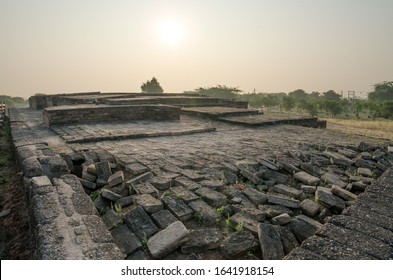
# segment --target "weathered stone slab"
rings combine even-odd
[[[183,177],[178,177],[174,179],[174,186],[182,186],[186,188],[191,191],[194,191],[201,187],[200,186],[199,184],[193,181],[186,177],[182,176]]]
[[[151,216],[151,218],[159,228],[163,229],[165,228],[169,225],[179,220],[169,211],[165,209],[154,213]]]
[[[254,251],[258,248],[258,244],[257,240],[251,232],[247,231],[242,231],[240,232],[235,232],[230,235],[224,240],[222,244],[221,249],[225,257],[229,258],[233,258],[238,257],[246,253]]]
[[[122,222],[122,219],[120,215],[113,210],[111,209],[110,209],[101,217],[104,223],[108,229],[111,229],[115,227],[120,223]]]
[[[154,177],[150,180],[150,184],[151,184],[156,188],[159,190],[165,190],[169,189],[172,185],[172,179],[161,177]]]
[[[118,171],[110,176],[109,175],[108,182],[109,186],[112,187],[117,185],[123,183],[124,179],[124,175],[123,171]]]
[[[364,176],[370,177],[374,174],[373,173],[370,169],[366,168],[361,168],[360,166],[357,170],[357,173]]]
[[[86,188],[91,190],[95,190],[97,186],[96,185],[95,183],[81,178],[78,178],[78,179],[82,186]]]
[[[157,227],[146,213],[141,206],[137,206],[139,207],[134,208],[125,215],[124,220],[125,221],[127,225],[140,240],[143,240],[152,236],[158,231]]]
[[[82,220],[86,226],[87,229],[93,242],[100,243],[109,243],[113,242],[112,237],[107,229],[106,229],[105,225],[100,217],[96,215],[87,215],[82,217]]]
[[[251,208],[255,207],[255,204],[250,201],[243,193],[239,191],[235,191],[235,192],[230,193],[229,198],[231,198],[230,203],[233,204],[239,204],[243,206],[244,207]]]
[[[167,255],[180,246],[184,242],[186,237],[188,236],[189,232],[182,222],[178,221],[173,223],[163,230],[151,237],[147,243],[147,246],[154,259],[159,259]]]
[[[97,162],[95,163],[96,171],[98,179],[102,179],[103,180],[108,181],[109,176],[113,174],[112,173],[109,162],[107,161],[103,161],[101,162]]]
[[[68,166],[64,160],[60,157],[61,156],[56,155],[54,156],[43,156],[39,158],[39,161],[42,167],[43,176],[44,175],[48,176],[51,179],[55,178],[59,178],[63,175],[70,174]]]
[[[134,162],[136,163],[132,163],[125,166],[126,171],[130,172],[133,176],[137,176],[147,172],[149,171],[149,168],[141,164]]]
[[[288,254],[297,247],[299,246],[299,243],[293,233],[288,229],[282,226],[279,226],[278,229],[280,233],[282,245],[283,245],[283,249],[286,256]]]
[[[146,172],[134,178],[129,180],[126,182],[126,186],[135,186],[135,185],[147,182],[151,179],[152,179],[154,175],[153,174],[152,172]]]
[[[222,181],[218,180],[204,180],[199,182],[203,187],[209,188],[216,191],[221,191],[224,185],[224,183]]]
[[[100,196],[94,200],[94,205],[100,213],[106,213],[104,212],[108,209],[110,209],[110,204],[111,202],[105,198],[104,198],[101,196]]]
[[[301,243],[306,239],[314,235],[316,232],[318,228],[312,225],[311,224],[298,219],[292,219],[292,221],[284,226],[289,229],[295,236],[299,243]]]
[[[242,192],[251,202],[257,206],[258,205],[262,204],[266,204],[268,200],[266,195],[263,193],[262,193],[255,189],[252,188],[248,188],[242,191]]]
[[[236,214],[230,217],[230,223],[233,228],[235,228],[241,224],[241,228],[242,227],[247,230],[254,234],[256,237],[258,233],[257,231],[257,227],[259,223],[255,220],[248,216],[241,213],[236,213]]]
[[[219,207],[226,204],[227,202],[227,197],[223,194],[210,189],[211,188],[203,187],[202,187],[197,190],[194,192],[198,195],[209,204],[214,207]]]
[[[101,192],[101,196],[111,201],[115,202],[119,199],[123,197],[122,196],[111,191],[106,189],[105,189]]]
[[[198,229],[194,230],[189,234],[188,239],[181,247],[181,251],[183,254],[200,253],[206,252],[206,250],[218,249],[221,245],[222,235],[219,230],[212,228],[208,228],[206,229]]]
[[[187,169],[182,169],[180,173],[185,176],[192,180],[197,182],[201,181],[205,179],[205,176],[201,175],[197,172],[193,170]]]
[[[268,160],[262,158],[258,158],[258,162],[260,163],[264,166],[272,170],[278,171],[280,168],[280,166]]]
[[[308,250],[306,250],[300,247],[296,248],[292,251],[289,252],[291,253],[284,258],[286,260],[326,260],[327,258],[314,253]]]
[[[165,196],[165,195],[161,197],[161,198],[166,208],[174,214],[176,218],[180,220],[181,221],[185,221],[191,218],[193,214],[194,211],[181,199],[174,196]]]
[[[309,194],[313,194],[315,193],[317,188],[314,186],[305,185],[301,185],[301,191],[302,191],[307,194],[307,193]]]
[[[201,199],[196,200],[192,201],[187,205],[194,211],[194,218],[198,219],[199,222],[205,225],[212,225],[216,223],[220,220],[220,217],[217,211]]]
[[[293,198],[298,199],[303,195],[303,192],[292,187],[287,186],[282,184],[278,184],[269,189],[273,192],[274,192],[288,196]]]
[[[235,174],[238,174],[239,172],[239,168],[232,164],[228,162],[224,162],[222,163],[221,163],[227,170]]]
[[[264,170],[261,174],[262,179],[267,180],[272,180],[277,182],[278,183],[282,184],[286,184],[290,177],[287,175],[273,170],[267,169],[269,170]]]
[[[284,257],[284,253],[283,246],[281,240],[281,236],[277,226],[272,225],[264,223],[258,224],[258,235],[262,252],[262,258],[265,260],[280,260]]]
[[[299,215],[295,217],[297,219],[301,221],[305,222],[318,229],[320,229],[323,225],[317,221],[304,215]]]
[[[303,171],[301,171],[294,174],[294,178],[299,181],[309,185],[315,185],[319,183],[320,181],[321,180],[317,177],[311,175]]]
[[[306,199],[301,202],[300,206],[302,210],[302,214],[303,213],[308,216],[312,217],[319,213],[321,207],[320,204],[316,203],[313,201],[309,199]]]
[[[249,169],[243,169],[241,168],[240,174],[245,178],[251,181],[253,184],[258,185],[263,184],[263,180],[259,177],[257,172],[253,170]]]
[[[326,192],[319,190],[317,190],[315,198],[317,203],[318,203],[327,208],[331,208],[334,212],[335,211],[341,212],[345,207],[345,201],[340,198],[334,195],[326,193]]]
[[[142,245],[140,241],[133,232],[129,230],[129,228],[125,225],[121,225],[121,226],[114,228],[111,232],[113,238],[115,243],[124,254],[129,255],[134,252],[142,248]]]
[[[350,176],[349,180],[353,182],[362,182],[367,184],[371,184],[375,182],[375,180],[376,179],[367,177],[359,176]]]
[[[259,204],[258,209],[262,211],[266,214],[266,217],[271,219],[272,218],[279,215],[286,213],[291,216],[295,215],[294,214],[293,211],[288,208],[281,205],[260,205]]]
[[[59,217],[59,210],[60,208],[58,204],[58,200],[55,194],[53,193],[48,193],[48,194],[41,196],[43,195],[36,195],[32,197],[32,201],[31,202],[33,213],[35,220],[36,224],[45,224],[53,222],[55,218]]]
[[[274,217],[273,219],[272,217],[272,223],[278,225],[284,225],[290,222],[291,221],[291,217],[286,213],[279,215]]]
[[[357,195],[354,194],[348,191],[337,186],[333,185],[331,189],[332,193],[337,196],[347,201],[357,200]]]
[[[242,204],[232,204],[234,205],[230,205],[231,212],[234,213],[241,213],[259,222],[261,222],[265,221],[266,215],[267,214],[263,211],[253,207],[253,208],[243,206]]]
[[[234,184],[238,182],[239,182],[239,178],[236,173],[234,173],[228,170],[222,170],[221,173],[221,179],[223,180],[224,184]]]
[[[144,210],[148,213],[154,213],[159,211],[163,209],[164,207],[161,201],[148,194],[141,194],[143,195],[139,195],[133,196],[134,204],[142,206]]]
[[[81,215],[93,215],[97,214],[97,212],[89,196],[84,193],[76,192],[72,194],[71,200],[74,208],[77,213]]]
[[[29,157],[22,161],[22,168],[25,176],[28,177],[34,177],[43,175],[43,170],[41,165],[37,158],[33,157]]]
[[[324,182],[339,186],[339,187],[344,188],[347,186],[347,183],[341,180],[340,177],[335,174],[327,172],[323,176],[322,174],[321,180]]]
[[[158,198],[159,192],[154,186],[148,183],[144,183],[146,184],[139,184],[132,187],[133,191],[137,194],[140,195],[145,194],[149,194],[154,197],[157,198]]]
[[[182,186],[178,186],[176,187],[172,187],[170,188],[170,192],[172,192],[177,196],[184,200],[187,203],[198,199],[201,198],[194,193],[186,188]]]
[[[287,196],[278,194],[268,193],[267,195],[269,203],[276,204],[291,208],[296,208],[294,209],[300,208],[300,201]]]
[[[86,171],[82,171],[82,179],[88,181],[95,183],[97,179],[97,176],[89,173]]]

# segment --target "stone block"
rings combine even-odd
[[[37,158],[33,157],[29,157],[22,161],[22,166],[23,172],[26,177],[34,177],[43,175],[43,170],[41,165]]]
[[[178,221],[173,223],[150,238],[147,243],[147,246],[151,254],[155,259],[159,259],[164,257],[179,247],[184,243],[186,237],[188,236],[189,232],[182,222]]]
[[[111,191],[106,189],[105,189],[101,192],[101,196],[111,201],[115,202],[119,199],[123,197],[122,196]]]
[[[177,196],[184,200],[187,203],[199,199],[200,197],[198,196],[193,192],[189,190],[185,187],[181,186],[176,186],[178,187],[171,187],[169,191],[169,192],[173,193]]]
[[[222,170],[221,173],[221,179],[223,180],[224,184],[234,184],[240,181],[238,176],[234,173],[228,170]]]
[[[326,192],[319,190],[317,190],[316,195],[316,202],[327,208],[329,208],[333,210],[334,211],[341,212],[345,207],[345,201],[340,198],[334,195],[326,193]]]
[[[240,227],[249,231],[255,235],[257,236],[257,227],[259,223],[260,222],[258,222],[247,215],[241,214],[243,213],[237,213],[230,217],[230,223],[233,228]]]
[[[125,166],[126,171],[130,172],[133,176],[137,176],[147,172],[149,171],[149,168],[139,163],[132,163]]]
[[[332,193],[337,196],[347,201],[357,200],[357,195],[354,194],[348,191],[337,186],[333,185],[331,189]]]
[[[95,190],[97,186],[95,183],[81,178],[78,178],[78,179],[82,186],[86,188],[91,190]]]
[[[194,211],[193,217],[199,222],[202,224],[207,225],[212,225],[216,223],[220,220],[220,217],[218,213],[215,208],[213,208],[201,199],[196,200],[192,201],[187,205]]]
[[[154,185],[153,186],[159,190],[166,190],[170,188],[172,184],[172,179],[165,178],[161,177],[154,177],[150,180],[150,184]]]
[[[134,178],[129,180],[126,182],[126,186],[134,186],[139,184],[148,182],[149,180],[153,178],[153,173],[151,172],[146,172]]]
[[[312,194],[314,194],[315,193],[317,188],[314,186],[305,185],[301,185],[301,191],[302,191],[307,194],[307,193]]]
[[[286,207],[281,205],[260,205],[259,204],[258,209],[262,211],[266,214],[266,217],[271,219],[272,218],[279,215],[286,213],[290,216],[292,216],[294,215],[293,211]]]
[[[268,200],[266,195],[263,193],[258,191],[258,190],[252,188],[248,188],[242,191],[242,192],[251,202],[257,206],[258,205],[262,204],[266,204]]]
[[[280,232],[277,226],[263,223],[258,225],[258,235],[262,252],[262,258],[265,260],[280,260],[284,257],[284,253]]]
[[[347,183],[341,180],[340,177],[335,174],[327,172],[323,176],[322,174],[321,180],[324,182],[331,183],[329,184],[337,185],[342,188],[345,188],[347,185]]]
[[[194,191],[201,187],[200,186],[199,184],[193,181],[186,177],[182,176],[183,177],[178,177],[174,179],[174,186],[182,186],[191,191]]]
[[[126,196],[121,198],[117,200],[116,199],[116,203],[122,207],[125,207],[130,205],[133,204],[133,196]]]
[[[122,219],[120,215],[113,210],[111,209],[110,209],[101,217],[104,223],[109,230],[115,227],[122,222]]]
[[[150,214],[153,213],[157,212],[163,209],[164,207],[161,201],[148,194],[142,194],[144,195],[139,195],[133,196],[133,200],[135,205],[138,205],[142,206],[145,211]]]
[[[99,161],[101,162],[96,162],[95,165],[97,175],[98,179],[101,179],[105,181],[108,181],[108,179],[112,173],[109,162],[107,161]]]
[[[76,192],[74,193],[73,193],[71,198],[73,205],[74,208],[77,213],[81,215],[96,215],[97,211],[93,202],[92,202],[90,197],[85,193]]]
[[[276,225],[284,225],[290,222],[291,221],[291,217],[286,213],[279,215],[274,217],[273,219],[272,217],[272,223]]]
[[[219,192],[209,189],[211,188],[204,187],[202,187],[197,190],[194,192],[198,195],[209,204],[214,207],[219,207],[226,204],[227,202],[227,197],[223,194]]]
[[[251,207],[246,207],[240,204],[234,204],[230,206],[231,213],[241,213],[259,222],[261,222],[265,221],[266,215],[266,213],[265,212],[254,207],[250,208]]]
[[[315,185],[319,183],[320,181],[321,180],[317,177],[311,175],[303,171],[302,171],[294,174],[294,178],[299,181],[309,185]]]
[[[100,243],[109,243],[113,242],[112,236],[110,234],[102,220],[99,216],[95,215],[86,215],[82,217],[82,220],[86,226],[87,229],[93,242]]]
[[[288,229],[282,226],[279,226],[278,228],[280,233],[282,245],[283,245],[284,254],[286,255],[288,254],[297,247],[299,246],[299,243],[293,233]]]
[[[292,221],[284,226],[289,229],[294,235],[298,241],[300,243],[301,243],[308,238],[314,235],[316,232],[318,228],[308,223],[298,219],[292,219]]]
[[[242,231],[238,232],[235,232],[229,235],[223,242],[221,246],[221,251],[225,257],[230,258],[241,257],[242,255],[255,250],[258,248],[258,242],[256,238],[251,232],[247,231]]]
[[[117,172],[109,176],[108,181],[109,186],[112,187],[118,185],[118,184],[122,184],[124,180],[124,175],[123,171],[117,171]]]
[[[151,216],[151,218],[154,222],[160,229],[164,229],[165,228],[169,225],[179,220],[169,211],[165,209],[154,213]]]
[[[273,192],[274,192],[288,196],[293,198],[298,199],[303,195],[303,192],[292,187],[287,186],[282,184],[278,184],[269,189]]]
[[[140,241],[130,229],[125,225],[121,225],[121,226],[114,228],[111,232],[113,238],[115,243],[124,254],[129,255],[134,252],[142,248],[142,245]]]
[[[203,253],[209,250],[216,249],[221,246],[222,239],[222,235],[219,230],[212,228],[206,229],[197,229],[192,231],[189,235],[186,242],[181,246],[181,252],[184,254],[199,253]]]
[[[42,167],[43,176],[44,175],[48,176],[50,179],[55,178],[59,178],[63,175],[69,174],[70,172],[67,164],[66,163],[60,156],[56,155],[57,156],[43,156],[39,158],[39,161]]]
[[[158,190],[152,185],[148,183],[143,183],[145,184],[140,184],[133,186],[131,186],[132,190],[131,193],[134,192],[139,195],[146,194],[148,194],[156,198],[158,198],[158,194],[159,194]]]
[[[167,209],[174,214],[175,217],[181,221],[185,221],[191,218],[194,212],[182,199],[178,198],[175,196],[166,196],[164,195],[161,199]]]
[[[303,213],[308,216],[312,217],[319,213],[321,206],[313,201],[309,199],[306,199],[302,201],[300,205],[301,208]]]
[[[296,209],[300,208],[300,201],[287,196],[278,194],[268,193],[267,195],[269,204],[270,203],[280,205],[287,207]]]
[[[144,211],[142,207],[138,206],[139,207],[134,208],[127,213],[124,217],[124,220],[127,225],[132,231],[140,240],[144,240],[147,238],[149,238],[155,234],[158,230],[157,226],[156,226],[145,211]]]
[[[363,168],[359,167],[357,170],[357,172],[359,175],[363,175],[364,176],[369,177],[373,176],[373,172],[368,168]]]
[[[202,175],[201,175],[197,172],[193,170],[189,169],[184,169],[183,171],[182,169],[180,173],[186,177],[196,182],[198,182],[203,180],[206,178]]]

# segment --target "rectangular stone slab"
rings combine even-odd
[[[191,218],[193,214],[194,211],[181,199],[174,196],[166,196],[164,195],[161,199],[163,202],[166,208],[174,214],[176,218],[180,220],[181,221],[185,221]]]
[[[125,215],[124,220],[127,225],[140,240],[143,240],[150,237],[155,234],[158,230],[158,228],[157,227],[146,213],[141,206],[139,206],[133,209]]]

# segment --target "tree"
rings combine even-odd
[[[326,100],[325,102],[325,106],[326,110],[330,112],[334,118],[336,115],[341,113],[343,110],[343,106],[341,102],[336,100]]]
[[[291,111],[295,106],[296,105],[296,101],[294,97],[290,96],[287,96],[283,97],[283,106],[286,111]]]
[[[228,87],[224,85],[218,85],[214,87],[205,88],[201,87],[196,89],[193,93],[197,93],[202,95],[206,95],[212,97],[227,99],[235,99],[237,98],[239,93],[242,92],[241,90],[236,87]]]
[[[309,96],[308,95],[303,89],[298,89],[292,92],[288,93],[288,96],[290,96],[296,99],[296,101],[297,101],[301,99],[305,99]]]
[[[339,100],[341,99],[341,95],[337,94],[334,90],[330,90],[328,91],[323,93],[324,98],[330,100]]]
[[[374,92],[372,92],[368,94],[368,98],[371,100],[382,100],[380,101],[389,100],[393,100],[393,81],[389,81],[391,82],[382,82],[374,85]]]
[[[153,77],[149,82],[149,80],[144,83],[141,85],[141,89],[143,93],[162,93],[164,92],[162,88],[159,83],[155,77]]]

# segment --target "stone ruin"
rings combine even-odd
[[[67,95],[34,96],[30,98],[30,109],[10,111],[12,134],[17,158],[23,173],[37,245],[35,257],[39,259],[388,259],[393,257],[393,224],[392,207],[393,157],[391,143],[366,143],[362,137],[354,138],[335,135],[323,129],[327,124],[315,118],[287,117],[248,109],[247,103],[193,95],[164,94],[160,95],[134,94],[109,94],[97,92]]]

